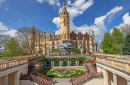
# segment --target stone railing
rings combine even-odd
[[[71,78],[72,85],[82,85],[82,83],[94,77],[103,77],[103,73],[102,72],[96,73],[92,73],[94,72],[88,74],[82,75],[77,77]]]
[[[43,58],[43,56],[35,56],[33,57],[32,57],[20,59],[8,61],[4,61],[0,63],[0,71],[5,69],[19,65],[26,63],[29,63],[27,62],[34,59]],[[35,63],[34,61],[34,65],[36,64],[40,64],[39,63]]]
[[[23,56],[18,56],[6,57],[1,57],[0,59],[7,60],[15,60],[19,59],[32,57],[36,55],[25,55]]]
[[[34,75],[30,74],[31,80],[38,83],[38,84],[43,85],[52,85],[51,82],[47,82],[47,81],[39,77],[37,77]]]
[[[0,63],[0,71],[8,68],[22,64],[29,62],[28,61],[28,59],[21,59],[17,60],[9,61],[2,63]]]
[[[111,66],[120,70],[122,70],[126,72],[130,73],[130,63],[125,62],[121,61],[108,59],[102,58],[97,57],[96,59],[96,63],[97,62],[110,66]]]

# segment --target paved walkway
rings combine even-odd
[[[71,85],[71,78],[54,78],[54,85]]]

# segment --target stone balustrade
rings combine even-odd
[[[17,60],[9,61],[2,63],[0,63],[0,71],[4,69],[8,69],[7,68],[15,66],[29,62],[28,61],[28,59],[21,59]]]
[[[43,58],[43,56],[36,56],[32,57],[20,59],[10,61],[6,61],[0,62],[0,71],[8,68],[16,66],[21,64],[28,63],[29,60],[31,60],[39,58]]]
[[[109,59],[96,57],[98,58],[95,59],[97,60],[95,61],[106,65],[111,66],[113,67],[124,71],[130,73],[130,63],[116,60]]]

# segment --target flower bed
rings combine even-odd
[[[43,74],[49,77],[56,78],[70,78],[75,77],[81,75],[85,74],[84,73],[84,71],[76,69],[57,69],[55,70],[51,70],[47,72],[46,72]]]

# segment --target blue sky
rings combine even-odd
[[[83,33],[87,32],[92,30],[92,28],[94,29],[96,38],[96,41],[100,41],[103,37],[104,32],[108,31],[112,31],[112,29],[116,26],[119,28],[124,25],[126,24],[130,24],[130,0],[66,0],[68,13],[69,11],[70,13],[70,29],[71,31],[75,31],[76,33],[80,31]],[[18,28],[23,27],[30,27],[33,25],[43,31],[49,32],[49,28],[50,28],[52,32],[56,32],[56,34],[59,34],[60,32],[60,17],[59,13],[62,11],[63,5],[63,1],[65,0],[0,0],[0,34],[8,34],[12,36],[15,36],[15,32],[16,32]]]

